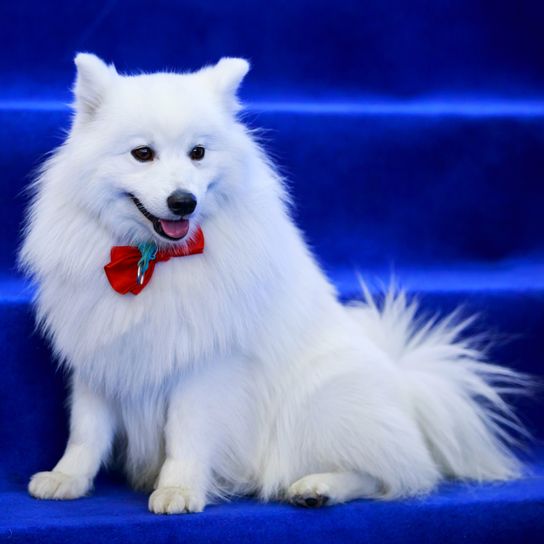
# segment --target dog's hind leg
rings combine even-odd
[[[288,468],[280,477],[286,484],[288,499],[299,504],[317,505],[324,502],[327,496],[329,503],[342,502],[357,498],[371,498],[390,499],[427,493],[440,480],[440,474],[407,403],[401,395],[394,376],[380,376],[370,372],[365,373],[357,368],[325,378],[322,367],[319,384],[297,401],[298,405],[289,405],[278,428],[285,430],[278,440],[283,445],[282,458],[290,460]],[[342,360],[337,357],[334,369],[341,368]]]
[[[353,472],[331,472],[307,475],[291,485],[287,492],[287,500],[295,505],[312,508],[340,503],[359,498],[375,498],[382,494],[381,486],[377,480],[371,476],[363,473]]]

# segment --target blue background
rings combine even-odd
[[[0,383],[0,538],[16,542],[118,541],[128,539],[156,542],[324,541],[334,539],[349,542],[496,541],[538,541],[544,533],[544,472],[540,439],[543,430],[542,403],[516,400],[520,413],[538,438],[525,454],[533,474],[520,481],[502,485],[448,484],[429,497],[386,504],[363,501],[311,513],[285,505],[261,505],[249,500],[209,508],[203,515],[160,519],[146,512],[146,496],[130,491],[116,472],[101,475],[94,495],[72,503],[44,503],[29,499],[24,490],[31,473],[51,467],[61,453],[66,439],[65,382],[40,337],[33,332],[30,291],[15,272],[14,261],[26,196],[23,190],[47,152],[60,143],[69,124],[69,90],[74,78],[73,56],[78,51],[95,52],[122,72],[195,69],[227,55],[248,57],[253,66],[240,94],[248,105],[243,117],[249,126],[265,128],[264,143],[285,176],[297,204],[296,219],[344,299],[358,297],[354,269],[362,270],[367,280],[387,280],[393,272],[428,312],[450,310],[461,303],[481,315],[478,329],[490,330],[496,339],[491,357],[521,370],[541,374],[544,349],[544,65],[544,4],[538,1],[352,0],[335,4],[321,0],[261,1],[112,1],[106,2],[0,1],[0,165],[3,209],[0,215],[0,338],[5,368]]]

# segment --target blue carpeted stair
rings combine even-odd
[[[75,50],[90,50],[115,63],[120,71],[195,68],[225,55],[248,57],[254,66],[242,93],[249,105],[244,117],[250,126],[267,128],[260,136],[290,182],[297,205],[296,218],[345,300],[358,296],[356,269],[368,280],[387,280],[392,275],[422,299],[423,310],[445,312],[460,304],[481,315],[479,326],[496,336],[493,358],[519,369],[542,374],[544,345],[544,36],[541,30],[544,7],[539,1],[347,0],[339,5],[321,0],[203,2],[123,0],[102,2],[21,0],[0,3],[0,168],[3,209],[0,215],[0,339],[4,360],[0,390],[0,539],[11,542],[313,542],[364,542],[386,544],[396,542],[540,542],[544,534],[544,452],[539,444],[544,430],[542,403],[519,400],[519,410],[538,438],[526,455],[530,472],[525,480],[501,485],[448,484],[429,497],[391,503],[360,501],[315,512],[277,504],[261,505],[247,499],[210,507],[201,515],[157,518],[146,511],[146,496],[131,491],[116,473],[102,473],[92,496],[70,503],[40,502],[28,497],[24,488],[31,473],[52,467],[64,448],[66,425],[64,380],[42,339],[34,333],[29,288],[16,274],[14,261],[29,175],[50,149],[59,144],[69,123],[68,103]]]

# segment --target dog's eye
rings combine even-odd
[[[195,161],[199,161],[203,159],[205,154],[205,148],[202,146],[198,145],[194,147],[190,151],[189,155],[191,159]]]
[[[148,162],[153,160],[155,156],[153,149],[147,146],[142,146],[131,150],[131,155],[137,160],[141,162]]]

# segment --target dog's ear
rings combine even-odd
[[[93,54],[85,53],[78,53],[74,59],[77,69],[77,74],[73,92],[75,97],[75,104],[76,112],[86,118],[92,118],[102,102],[117,73],[113,65],[108,66],[99,58]]]
[[[238,111],[241,107],[237,97],[237,91],[243,79],[250,69],[250,64],[246,59],[238,58],[224,57],[214,66],[204,69],[205,74],[211,81],[217,92],[219,92],[224,100],[227,106],[234,112]]]

